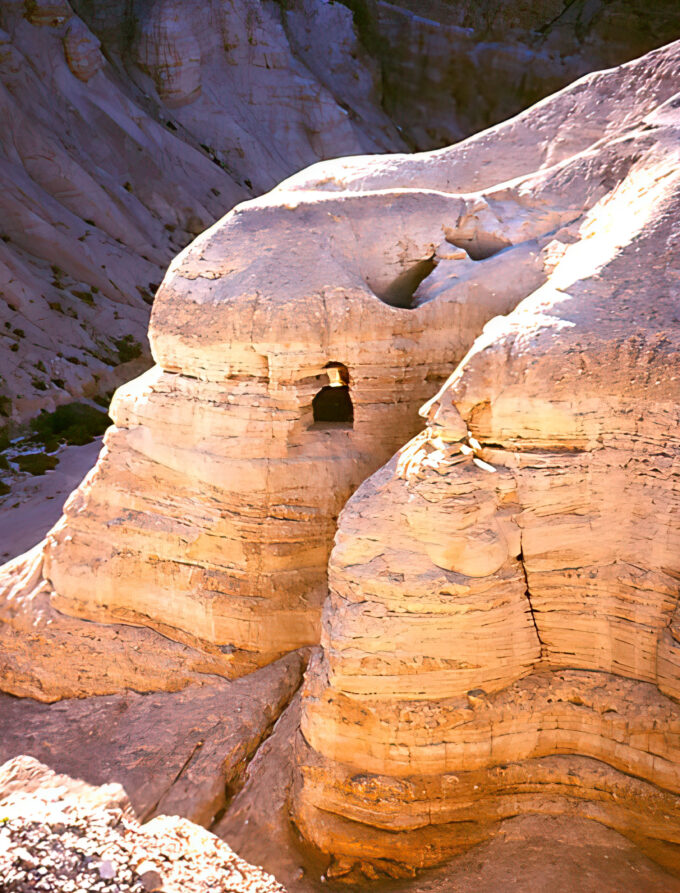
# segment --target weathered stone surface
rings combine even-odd
[[[0,762],[24,754],[46,763],[55,769],[93,784],[120,783],[125,789],[140,821],[163,813],[180,815],[207,827],[240,786],[245,767],[299,686],[306,656],[296,652],[240,680],[234,682],[207,676],[203,685],[191,685],[180,692],[138,693],[130,690],[118,695],[69,700],[50,705],[0,694]]]
[[[680,882],[644,856],[630,842],[612,830],[588,820],[558,816],[516,816],[502,822],[497,835],[491,840],[454,859],[446,866],[427,873],[415,880],[409,880],[390,885],[392,893],[516,893],[572,893],[576,889],[582,893],[619,893],[623,890],[643,890],[647,893],[676,893],[680,888]]]
[[[321,604],[327,592],[326,565],[338,512],[356,486],[422,425],[417,409],[435,390],[493,315],[507,312],[545,280],[561,242],[553,236],[597,200],[598,166],[564,198],[553,182],[536,201],[527,189],[469,182],[469,189],[452,192],[451,172],[467,165],[468,144],[429,156],[372,156],[310,168],[262,198],[240,205],[176,258],[158,292],[149,333],[157,367],[118,391],[110,411],[116,426],[108,431],[97,466],[66,504],[63,517],[42,545],[44,586],[31,582],[63,623],[127,624],[164,635],[163,655],[177,643],[203,658],[212,671],[237,676],[296,648],[318,642]],[[112,692],[137,673],[118,652],[112,669],[85,674],[77,691],[49,671],[45,653],[32,652],[30,688],[8,646],[5,690],[46,698]],[[144,657],[154,682],[141,687],[180,687],[176,676],[150,670],[155,653]],[[31,608],[9,570],[4,578],[29,625]],[[473,259],[507,247],[507,251],[483,264]],[[599,161],[603,171],[618,151],[614,148]]]
[[[64,775],[60,775],[31,758],[21,755],[0,767],[0,875],[6,893],[32,893],[37,890],[63,891],[82,890],[116,890],[122,893],[181,890],[187,893],[205,893],[217,889],[238,893],[284,893],[284,889],[269,875],[242,860],[223,842],[207,831],[182,818],[161,816],[141,827],[133,816],[131,806],[121,785],[111,784],[98,788]]]
[[[65,57],[69,68],[81,81],[88,82],[104,65],[104,58],[100,48],[100,42],[91,32],[82,20],[74,18],[70,23],[63,39]]]
[[[150,365],[146,335],[150,304],[168,262],[192,238],[247,195],[267,190],[284,177],[321,158],[339,154],[400,149],[405,145],[380,106],[377,69],[357,40],[350,11],[342,5],[300,2],[284,27],[282,8],[273,3],[248,0],[189,5],[171,0],[150,0],[133,4],[11,0],[0,7],[0,113],[2,117],[0,181],[0,430],[83,394],[105,393]],[[333,54],[308,46],[310,24],[321,34],[333,35]],[[318,53],[315,72],[306,63]],[[304,19],[311,4],[313,22]]]
[[[584,208],[547,248],[546,281],[507,315],[491,321],[435,400],[424,407],[428,428],[360,488],[343,512],[330,566],[331,594],[325,608],[322,658],[310,669],[303,706],[296,822],[308,838],[337,859],[337,872],[392,872],[435,863],[491,834],[495,821],[521,812],[563,813],[595,819],[629,836],[654,858],[680,873],[680,646],[676,638],[680,542],[677,429],[680,422],[677,217],[680,207],[677,98],[680,46],[675,44],[618,70],[585,79],[518,118],[458,147],[465,166],[451,168],[451,181],[473,168],[475,179],[501,175],[508,193],[530,194],[536,205],[574,207],[576,196],[587,195]],[[442,261],[418,293],[429,297],[434,282],[445,290],[451,261]]]
[[[327,866],[327,859],[315,860],[311,854],[300,851],[298,836],[290,820],[290,797],[293,778],[294,754],[294,741],[299,729],[301,703],[299,693],[280,717],[271,735],[259,749],[247,768],[243,788],[229,804],[224,816],[212,827],[214,833],[229,844],[242,858],[260,865],[282,882],[290,893],[305,893],[309,890],[317,890]],[[266,840],[267,846],[261,844]]]
[[[630,841],[599,823],[572,815],[528,815],[505,819],[490,829],[493,838],[450,860],[445,866],[384,885],[394,893],[469,893],[506,891],[571,893],[576,889],[594,893],[618,893],[622,890],[635,889],[665,893],[680,890],[680,882],[651,861]],[[290,816],[294,740],[298,731],[301,699],[297,695],[248,766],[244,786],[212,830],[246,860],[258,864],[284,884],[289,893],[319,893],[335,875],[342,882],[342,871],[350,871],[353,863],[336,860],[329,872],[329,857],[301,846]],[[567,767],[567,775],[574,780],[573,768]],[[607,686],[601,685],[598,697],[603,695]]]
[[[362,7],[361,27],[382,66],[384,106],[413,148],[426,149],[450,143],[498,123],[593,70],[615,66],[680,37],[680,22],[675,0],[660,0],[652,5],[641,0],[526,0],[520,3],[503,0],[368,0],[350,5]]]
[[[680,22],[674,0],[650,4],[629,0],[524,3],[354,0],[333,3],[322,0],[220,0],[188,5],[177,0],[94,3],[86,0],[5,0],[0,11],[0,76],[2,224],[0,232],[0,426],[14,426],[77,396],[107,392],[149,366],[146,330],[150,303],[170,257],[239,200],[265,191],[286,176],[323,157],[444,145],[509,116],[588,70],[619,63],[680,35]]]
[[[84,623],[54,609],[51,603],[51,591],[42,574],[43,558],[39,546],[2,567],[0,571],[0,589],[2,596],[0,607],[0,634],[3,644],[0,654],[0,677],[2,689],[20,697],[29,697],[48,702],[56,700],[130,689],[141,691],[165,690],[175,691],[202,680],[207,675],[224,674],[227,660],[218,648],[198,650],[187,644],[170,639],[149,628],[122,624]]]

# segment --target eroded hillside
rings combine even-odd
[[[203,5],[171,0],[99,3],[85,0],[7,0],[0,10],[0,79],[3,218],[0,233],[0,437],[43,411],[84,396],[103,395],[150,364],[146,331],[150,306],[168,261],[195,236],[244,198],[266,191],[282,179],[317,160],[342,155],[442,146],[505,118],[586,71],[623,61],[680,35],[675,4],[583,3],[522,5],[454,2],[400,3],[348,0],[346,4],[319,0],[215,0]]]

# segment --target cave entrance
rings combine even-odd
[[[432,256],[418,262],[395,279],[378,296],[383,302],[391,306],[402,309],[416,309],[415,292],[420,284],[434,269],[436,265],[433,254]]]
[[[314,427],[321,427],[336,426],[353,428],[354,412],[349,387],[349,373],[347,367],[340,363],[328,363],[324,368],[329,384],[321,388],[313,399],[312,404]]]

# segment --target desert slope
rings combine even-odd
[[[177,254],[159,286],[148,331],[156,365],[117,391],[102,453],[49,534],[33,550],[0,568],[0,683],[18,728],[24,707],[32,728],[128,711],[117,727],[117,754],[127,761],[130,727],[143,730],[151,764],[167,751],[182,768],[166,799],[238,839],[248,853],[265,838],[292,847],[290,815],[325,876],[361,886],[369,879],[408,877],[480,844],[485,852],[516,851],[500,845],[502,830],[530,829],[574,851],[573,834],[594,820],[608,829],[593,835],[593,849],[622,848],[648,870],[651,859],[680,876],[680,676],[678,447],[680,132],[680,42],[623,66],[587,76],[516,117],[446,149],[412,155],[366,155],[316,163],[261,197],[241,203]],[[145,704],[157,704],[167,724],[177,708],[191,734],[150,742]],[[240,704],[252,683],[260,692],[243,716],[236,707],[221,726],[214,704]],[[298,694],[304,647],[320,641]],[[125,774],[146,791],[146,770],[138,760]],[[287,852],[271,862],[298,872],[301,857]],[[227,786],[238,776],[231,817]],[[271,713],[257,706],[272,693]]]
[[[0,422],[18,423],[79,395],[106,392],[150,364],[146,336],[149,308],[168,262],[186,243],[246,196],[269,189],[285,176],[325,156],[400,148],[404,144],[380,107],[375,66],[357,41],[350,12],[343,5],[303,4],[284,30],[279,7],[256,0],[203,4],[200,8],[167,0],[138,4],[134,15],[122,4],[72,4],[62,0],[11,0],[0,9],[0,112],[5,123],[0,138],[0,237]],[[327,61],[323,82],[306,63],[321,52]],[[320,35],[312,51],[309,34],[336,35],[327,54]]]

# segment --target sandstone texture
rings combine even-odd
[[[589,0],[507,3],[460,0],[344,0],[212,0],[203,4],[174,0],[5,0],[0,11],[0,107],[5,125],[0,136],[2,215],[0,254],[0,441],[38,413],[84,395],[104,395],[150,365],[146,332],[150,305],[170,257],[240,200],[269,189],[285,177],[320,159],[356,153],[425,149],[448,144],[507,117],[587,71],[620,63],[680,36],[680,15],[674,0],[645,4],[637,0]]]
[[[174,893],[207,893],[218,889],[227,893],[284,893],[284,888],[269,875],[242,860],[223,842],[207,831],[182,818],[161,816],[140,827],[123,789],[117,784],[94,787],[65,775],[59,775],[30,757],[19,757],[0,766],[0,880],[4,893],[67,893],[74,890],[100,891],[114,893]]]
[[[156,296],[149,335],[156,367],[117,391],[110,412],[115,424],[107,433],[97,465],[66,503],[63,516],[40,547],[1,570],[0,639],[6,651],[0,677],[6,692],[48,700],[113,692],[129,687],[142,691],[181,688],[196,672],[238,676],[297,648],[318,642],[321,605],[327,593],[326,567],[338,512],[356,487],[423,425],[417,409],[442,383],[490,318],[508,311],[545,281],[554,249],[554,232],[571,224],[598,198],[593,176],[572,190],[566,201],[494,181],[455,188],[456,169],[465,167],[471,146],[464,144],[445,153],[419,156],[368,156],[313,166],[261,198],[241,204],[187,247],[172,263]],[[78,682],[60,670],[66,654],[78,669]]]
[[[619,893],[623,890],[639,890],[648,893],[673,893],[680,890],[680,882],[643,854],[631,841],[601,824],[571,815],[534,814],[504,819],[493,830],[492,838],[449,860],[445,865],[402,880],[383,880],[379,888],[394,893],[496,893],[510,891],[521,893],[543,893],[548,889],[557,893]],[[335,885],[347,890],[346,878],[333,879],[333,867],[328,855],[305,847],[289,817],[294,768],[293,754],[300,717],[300,697],[298,693],[280,718],[270,735],[247,766],[243,787],[229,804],[224,816],[212,826],[212,831],[227,842],[245,860],[262,866],[292,893],[318,893]],[[371,889],[376,884],[353,877],[350,889]]]
[[[341,154],[400,149],[405,143],[380,107],[379,70],[357,39],[350,10],[340,4],[301,0],[288,13],[271,1],[222,0],[196,5],[170,0],[98,3],[43,0],[6,0],[0,10],[0,108],[4,125],[0,136],[1,236],[0,249],[0,425],[13,426],[82,394],[105,393],[150,365],[146,335],[150,305],[168,262],[183,246],[241,199],[266,190],[291,173],[319,159]]]
[[[680,187],[678,157],[680,46],[676,43],[629,65],[586,78],[508,123],[448,150],[411,161],[413,189],[432,184],[435,170],[446,169],[449,187],[485,195],[476,221],[479,228],[497,196],[507,215],[510,196],[531,196],[536,218],[547,211],[572,215],[543,249],[543,281],[509,314],[490,322],[437,396],[423,407],[427,428],[359,489],[342,513],[330,567],[330,596],[324,609],[323,653],[309,669],[303,701],[295,820],[306,837],[335,858],[330,873],[350,877],[408,873],[486,838],[500,819],[527,812],[592,818],[625,834],[668,869],[680,872],[680,684],[678,452],[680,329],[677,325]],[[473,261],[443,258],[416,293],[416,302],[461,290],[457,269]],[[481,277],[487,264],[501,266],[523,249],[519,240],[485,261],[479,230],[466,243]],[[344,184],[377,185],[385,162],[376,162],[373,172],[349,160]]]

